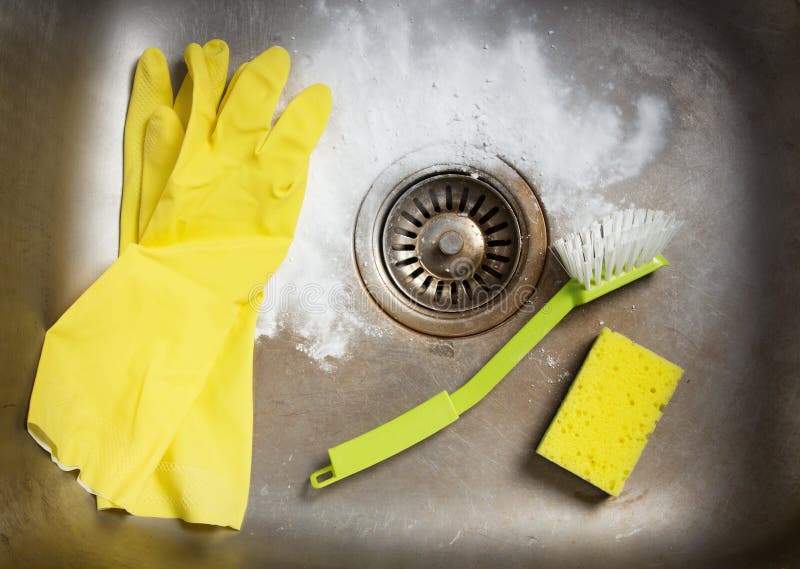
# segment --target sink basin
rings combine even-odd
[[[26,567],[422,567],[779,568],[800,563],[800,390],[798,233],[800,229],[800,6],[793,1],[631,2],[522,1],[409,3],[308,1],[303,2],[6,3],[0,10],[0,234],[3,238],[0,412],[0,565]],[[288,94],[318,80],[332,86],[335,104],[330,126],[314,155],[306,203],[289,257],[268,286],[255,353],[255,437],[249,509],[241,532],[95,510],[94,501],[25,433],[25,416],[44,332],[116,257],[123,124],[136,56],[149,45],[162,47],[179,81],[183,46],[214,37],[229,41],[233,67],[273,44],[285,45],[294,58]],[[537,192],[551,239],[613,209],[630,205],[675,211],[686,223],[665,254],[672,266],[570,314],[482,403],[435,437],[367,471],[319,491],[310,487],[307,475],[328,463],[326,449],[376,426],[439,392],[460,387],[544,302],[566,276],[551,259],[522,309],[482,334],[450,339],[421,334],[397,323],[372,301],[353,262],[354,226],[359,206],[375,181],[399,164],[424,170],[427,145],[465,145],[504,160]],[[686,368],[685,375],[620,498],[612,499],[533,452],[592,342],[604,324]],[[423,158],[415,167],[402,159],[412,153]]]

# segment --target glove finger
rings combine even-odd
[[[210,136],[216,119],[216,112],[218,100],[214,98],[213,84],[206,58],[202,48],[197,43],[192,43],[185,49],[185,58],[192,84],[192,99],[190,115],[188,121],[183,145],[181,153],[190,156],[194,154],[198,147],[206,143]]]
[[[274,128],[256,149],[256,154],[264,167],[275,168],[276,162],[281,164],[280,171],[295,172],[306,165],[310,155],[324,131],[330,114],[332,102],[330,89],[321,83],[307,88],[291,101],[277,122]],[[276,187],[272,191],[280,198],[292,189]]]
[[[276,106],[287,79],[290,67],[290,58],[285,49],[278,47],[271,47],[246,65],[237,78],[234,88],[230,88],[219,117],[214,135],[215,142],[246,155],[251,155],[259,141],[269,129]]]
[[[137,64],[130,101],[126,118],[123,149],[123,188],[120,218],[120,253],[128,244],[138,242],[139,207],[141,188],[142,164],[145,132],[148,119],[160,105],[172,105],[172,88],[166,61],[162,52],[154,47],[144,51]]]
[[[237,83],[239,78],[246,67],[248,63],[244,63],[235,70],[233,75],[219,107],[218,116],[222,114],[230,97],[231,92],[235,90],[235,86]]]
[[[184,136],[183,126],[178,115],[171,107],[162,106],[157,109],[148,122],[145,136],[139,220],[139,240],[143,236],[150,222],[151,218],[174,167],[180,152]]]
[[[211,80],[211,98],[217,104],[223,94],[227,77],[229,58],[229,47],[223,40],[215,39],[206,43],[202,48]],[[187,73],[175,99],[174,109],[182,123],[183,129],[187,127],[191,111],[193,91],[193,84],[191,76]]]
[[[227,80],[229,61],[229,49],[227,44],[222,40],[217,39],[208,41],[203,47],[211,80],[212,96],[216,110],[223,95]]]
[[[262,216],[262,223],[269,234],[293,236],[302,205],[307,178],[310,155],[325,128],[331,109],[331,92],[326,86],[317,84],[307,88],[291,101],[277,122],[273,130],[258,149],[256,155],[261,168],[271,173],[269,188],[274,199],[266,201]]]

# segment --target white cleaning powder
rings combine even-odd
[[[287,92],[296,93],[302,85],[319,80],[332,88],[334,105],[328,129],[313,155],[306,197],[294,242],[287,258],[269,282],[266,303],[259,320],[258,334],[270,336],[284,329],[298,339],[298,348],[329,370],[339,358],[347,358],[353,340],[363,334],[379,335],[394,327],[388,322],[368,327],[363,312],[377,310],[373,305],[352,306],[357,284],[352,258],[352,232],[359,202],[382,170],[408,152],[435,143],[474,145],[509,161],[536,186],[553,227],[570,231],[614,209],[602,194],[608,185],[638,175],[665,145],[669,111],[665,99],[647,92],[632,97],[625,109],[598,94],[594,96],[547,62],[554,36],[543,30],[544,42],[530,29],[505,34],[494,43],[474,40],[458,32],[429,45],[415,45],[415,27],[426,23],[412,21],[400,6],[392,15],[382,11],[380,19],[361,4],[360,9],[319,6],[310,9],[309,18],[327,21],[325,40],[302,42],[308,51],[293,54],[294,71]]]

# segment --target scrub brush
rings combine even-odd
[[[329,449],[330,464],[312,474],[310,480],[313,487],[322,488],[376,464],[418,443],[447,426],[486,396],[538,343],[545,335],[575,307],[581,306],[669,264],[660,253],[682,225],[673,214],[645,209],[631,209],[614,213],[578,232],[557,240],[552,247],[571,279],[466,383],[452,394],[443,391],[402,415],[362,435]]]

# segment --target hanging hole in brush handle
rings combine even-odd
[[[310,480],[312,487],[317,488],[322,488],[336,481],[336,478],[333,472],[333,467],[330,465],[316,471],[311,475]]]

